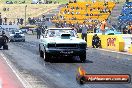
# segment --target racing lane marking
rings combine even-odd
[[[0,78],[0,88],[2,88],[2,80]]]
[[[125,52],[114,51],[105,49],[96,48],[97,50],[101,50],[111,52],[121,54],[128,55],[132,55],[131,53]]]
[[[13,71],[13,73],[15,74],[18,79],[22,84],[24,86],[24,88],[32,88],[32,86],[22,77],[22,75],[18,72],[15,70],[15,68],[13,68],[13,66],[12,66],[11,62],[9,62],[9,61],[2,52],[1,55],[3,58],[6,61],[7,65],[11,68],[12,71]],[[2,88],[2,87],[0,87],[0,88]],[[1,86],[1,85],[0,85]]]

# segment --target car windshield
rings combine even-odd
[[[11,34],[15,34],[15,31],[12,31]]]
[[[63,34],[70,34],[72,36],[70,37],[75,37],[76,35],[76,34],[75,30],[71,29],[54,29],[52,30],[48,30],[48,36],[51,37],[60,37],[62,33]]]
[[[9,33],[14,34],[18,33],[16,34],[20,33],[18,34],[23,34],[23,32],[19,30],[11,30],[11,32]]]
[[[22,31],[18,30],[14,32],[16,33],[14,34],[23,34]]]

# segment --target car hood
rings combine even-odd
[[[56,38],[48,38],[44,40],[48,43],[60,43],[58,44],[62,43],[65,44],[63,43],[67,44],[65,43],[69,44],[70,42],[71,44],[75,43],[73,44],[78,43],[86,43],[84,40],[77,38],[74,37],[69,39]]]

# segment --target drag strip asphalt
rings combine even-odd
[[[87,59],[85,63],[81,63],[78,58],[78,57],[73,58],[75,59],[67,58],[54,58],[52,62],[45,62],[42,57],[41,59],[39,56],[38,47],[38,40],[37,40],[35,35],[26,35],[26,42],[13,42],[9,43],[9,50],[4,51],[4,50],[1,51],[5,56],[12,64],[18,71],[22,76],[32,87],[33,88],[132,88],[132,83],[128,84],[93,84],[79,85],[76,81],[76,76],[77,70],[79,66],[83,66],[86,69],[87,73],[94,74],[128,74],[132,75],[132,60],[130,60],[115,58],[109,55],[106,55],[102,53],[97,50],[88,48],[87,53]]]

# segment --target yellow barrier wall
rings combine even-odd
[[[128,51],[130,53],[132,53],[132,43]]]
[[[101,40],[101,42],[102,48],[107,49],[119,51],[124,51],[125,43],[121,35],[98,35]],[[88,47],[92,47],[92,42],[93,34],[88,34],[87,37],[87,43]],[[81,38],[81,34],[80,33],[78,34],[79,38]]]

